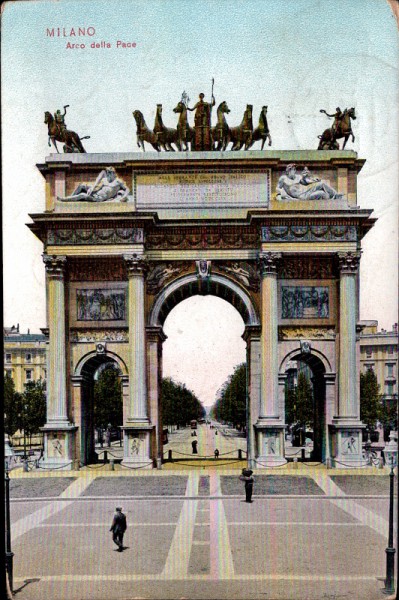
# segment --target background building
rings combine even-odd
[[[47,377],[46,356],[46,336],[42,334],[30,334],[29,328],[27,333],[21,333],[18,326],[5,327],[3,332],[4,336],[4,375],[9,374],[12,378],[14,382],[16,391],[20,393],[24,392],[26,383],[30,381],[36,381],[41,379],[45,382]]]
[[[393,404],[397,402],[398,386],[398,323],[393,324],[392,331],[387,331],[382,329],[378,332],[378,321],[370,320],[364,320],[359,323],[364,327],[360,337],[360,372],[365,372],[368,370],[373,370],[376,376],[384,402]]]

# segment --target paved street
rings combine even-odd
[[[14,554],[14,586],[18,600],[124,600],[136,598],[169,599],[214,599],[253,598],[307,600],[355,598],[361,600],[384,598],[382,594],[388,526],[388,477],[386,471],[366,469],[358,476],[344,471],[328,471],[323,467],[300,466],[257,472],[253,504],[244,503],[243,483],[238,480],[239,471],[225,466],[217,468],[215,460],[211,467],[180,468],[178,464],[163,470],[139,471],[95,469],[71,473],[12,472],[11,486],[12,548]],[[128,526],[124,541],[126,548],[122,554],[117,552],[109,530],[114,508],[120,504],[127,516]],[[211,454],[215,434],[201,427],[198,434],[200,454]],[[184,453],[191,440],[189,429],[170,437],[184,441],[174,446]],[[216,436],[221,451],[230,447],[231,437]]]

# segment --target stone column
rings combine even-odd
[[[45,437],[45,447],[44,462],[58,468],[63,466],[69,469],[73,469],[74,451],[74,440],[71,433],[78,429],[69,422],[67,400],[66,375],[66,345],[65,322],[65,299],[64,274],[67,260],[65,256],[51,256],[43,254],[43,260],[45,264],[48,294],[47,298],[48,309],[49,345],[47,392],[47,422],[42,429]]]
[[[256,467],[255,459],[256,455],[256,443],[255,426],[260,410],[260,377],[261,373],[260,356],[260,327],[255,325],[247,325],[242,337],[246,341],[247,347],[246,351],[247,361],[247,417],[246,421],[247,429],[247,457],[248,467],[252,469]]]
[[[360,253],[345,252],[338,254],[340,273],[340,300],[339,323],[339,361],[338,394],[338,413],[332,421],[335,428],[335,438],[334,449],[336,466],[358,466],[362,464],[362,440],[361,431],[363,426],[360,420],[360,399],[357,393],[358,368],[356,362],[356,331],[357,309],[357,290],[356,281],[360,258]]]
[[[49,361],[47,415],[47,423],[64,425],[68,423],[66,393],[66,374],[65,321],[64,272],[67,260],[65,256],[53,256],[43,255],[48,283],[49,335]]]
[[[339,417],[344,417],[359,418],[360,410],[359,401],[357,394],[356,341],[356,320],[357,307],[356,278],[358,270],[360,258],[360,253],[338,253],[340,272],[340,311],[339,315],[340,319],[339,341]]]
[[[262,328],[261,333],[261,395],[260,418],[275,419],[279,419],[278,408],[278,317],[277,294],[277,267],[278,261],[281,257],[281,253],[276,253],[268,252],[266,253],[261,253],[259,257],[261,270],[261,324]]]
[[[146,269],[146,262],[143,255],[135,254],[130,255],[125,255],[124,258],[127,268],[129,281],[128,288],[128,316],[129,338],[129,378],[130,400],[130,413],[127,420],[136,423],[148,423],[147,402],[146,377],[145,342],[144,290],[144,277]]]
[[[147,266],[144,254],[133,253],[124,256],[128,274],[128,316],[129,338],[129,404],[126,422],[123,427],[124,433],[124,457],[123,462],[126,466],[130,465],[152,468],[152,461],[150,445],[150,433],[153,428],[148,417],[147,396],[146,363],[145,300],[145,274]]]
[[[277,270],[278,262],[281,258],[281,253],[267,252],[261,252],[259,258],[261,277],[261,361],[261,367],[260,411],[258,420],[255,426],[257,430],[257,468],[264,466],[280,464],[284,462],[284,415],[279,414],[278,389],[279,385],[278,374],[278,315],[277,292]]]
[[[162,344],[167,338],[161,326],[150,326],[146,328],[147,338],[148,374],[149,415],[151,423],[154,424],[154,428],[151,440],[152,456],[158,460],[158,467],[162,465],[163,445],[162,440],[163,436],[162,433],[163,429],[162,414],[160,408],[161,389],[162,377]]]

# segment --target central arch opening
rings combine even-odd
[[[174,381],[183,383],[196,394],[208,411],[215,402],[218,391],[232,373],[236,365],[246,361],[246,345],[242,337],[245,325],[238,311],[226,301],[213,296],[202,296],[196,295],[181,302],[172,309],[166,318],[164,325],[164,331],[168,338],[163,345],[163,377],[171,377]]]

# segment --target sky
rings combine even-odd
[[[317,149],[318,136],[331,123],[319,109],[333,112],[336,106],[356,108],[357,119],[353,124],[356,141],[346,145],[367,161],[358,178],[358,205],[372,209],[379,221],[362,242],[360,318],[379,320],[379,326],[389,330],[397,319],[398,191],[398,43],[396,22],[388,3],[383,0],[149,0],[143,1],[49,0],[26,2],[7,2],[2,5],[2,120],[4,323],[9,326],[18,322],[22,331],[38,332],[45,324],[44,267],[41,259],[42,245],[24,225],[30,221],[29,214],[44,210],[44,180],[35,166],[50,154],[44,115],[69,104],[66,120],[69,129],[92,137],[84,142],[87,152],[138,152],[132,110],[141,109],[148,125],[153,126],[157,102],[163,104],[163,119],[166,126],[176,126],[176,116],[172,111],[185,89],[193,104],[202,90],[209,100],[213,76],[216,103],[226,100],[230,108],[229,125],[239,125],[247,102],[253,104],[255,122],[262,106],[268,105],[268,120],[273,142],[272,150]],[[217,298],[199,297],[183,301],[170,314],[165,324],[164,371],[196,392],[208,405],[235,365],[245,360],[245,344],[241,338],[243,323],[235,309]],[[63,32],[77,27],[95,29],[92,37],[63,37]],[[111,48],[90,48],[91,42],[111,44]],[[68,43],[85,43],[86,48],[66,48]],[[117,47],[117,41],[137,45],[130,48]],[[186,360],[189,348],[194,359]],[[55,36],[47,35],[54,28]]]

